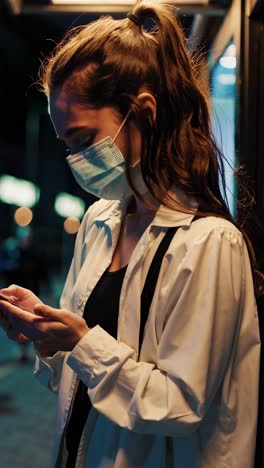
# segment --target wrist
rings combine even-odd
[[[79,339],[76,341],[71,350],[72,351],[79,343],[90,330],[90,329],[86,324],[86,326],[79,334]]]
[[[80,333],[80,337],[79,340],[83,338],[90,330],[91,329],[87,326],[86,322],[85,325],[81,331]]]

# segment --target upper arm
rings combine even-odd
[[[242,235],[236,230],[218,227],[204,232],[201,232],[190,241],[180,265],[175,265],[172,258],[167,274],[171,276],[166,283],[165,292],[161,290],[161,295],[169,301],[168,313],[164,324],[164,328],[158,348],[158,356],[159,366],[178,382],[190,396],[190,403],[199,405],[209,403],[222,379],[232,354],[240,319],[240,305],[243,295],[244,285]]]

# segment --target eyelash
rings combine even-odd
[[[93,141],[94,141],[95,135],[91,135],[88,140],[84,141],[80,147],[80,148],[77,152],[81,151],[84,147],[84,149],[92,145]],[[67,155],[71,154],[71,150],[70,147],[66,147],[65,152],[66,156]]]
[[[95,138],[95,137],[94,133],[93,136],[92,134],[86,142],[84,142],[84,146],[86,147],[91,146]]]

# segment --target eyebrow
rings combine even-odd
[[[58,134],[57,137],[57,139],[60,141],[64,141],[65,138],[69,138],[73,136],[76,133],[83,130],[86,130],[87,133],[93,133],[97,130],[94,128],[88,128],[85,126],[81,126],[77,127],[72,127],[68,129],[67,130],[64,136],[64,139],[60,138]]]

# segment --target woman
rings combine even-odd
[[[42,84],[49,101],[50,114],[57,136],[66,143],[70,151],[67,161],[77,182],[86,190],[100,198],[86,213],[77,237],[73,259],[58,310],[45,305],[29,290],[13,285],[0,291],[29,312],[0,301],[4,324],[11,339],[33,341],[38,355],[35,373],[39,380],[59,395],[56,431],[52,467],[163,467],[192,468],[249,467],[253,466],[256,430],[260,342],[254,290],[260,291],[261,274],[257,271],[250,241],[234,221],[220,191],[218,179],[223,172],[221,156],[211,134],[207,101],[196,74],[195,65],[187,53],[183,32],[171,7],[143,1],[136,4],[132,14],[121,20],[102,18],[68,35],[43,67]],[[139,345],[143,287],[158,247],[171,227],[178,229],[164,255],[146,323],[143,339]],[[145,20],[152,20],[157,26],[148,33],[143,26]]]

